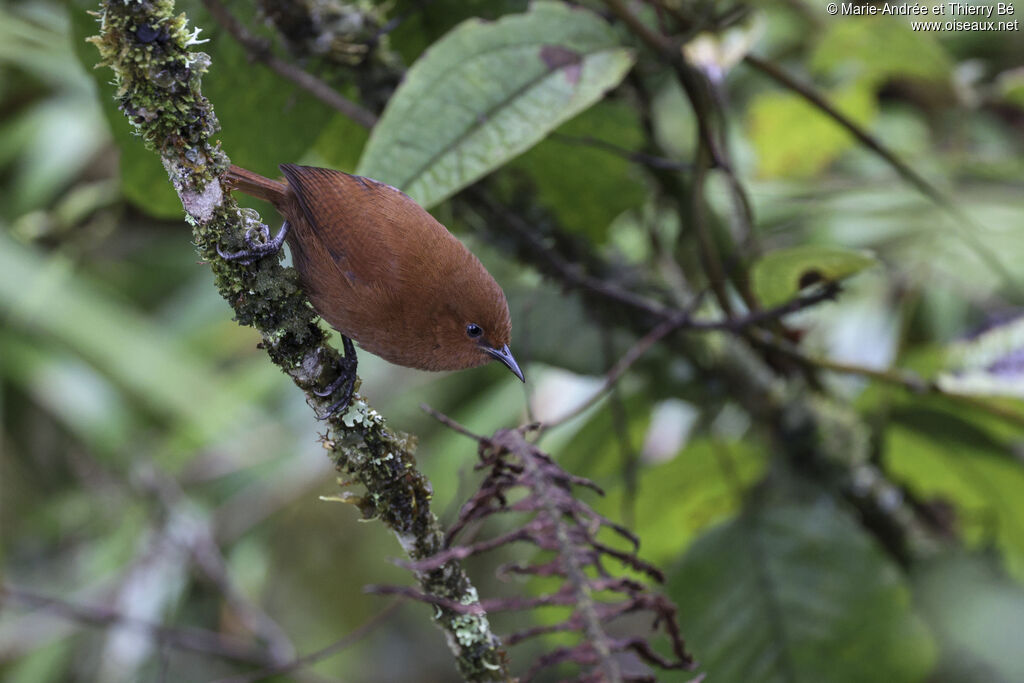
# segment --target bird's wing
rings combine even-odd
[[[390,283],[396,285],[403,279],[405,267],[403,252],[430,249],[433,236],[424,224],[424,218],[433,222],[433,218],[412,200],[395,188],[373,180],[328,169],[282,164],[281,169],[296,195],[313,235],[299,237],[305,241],[310,238],[316,241],[316,247],[305,249],[307,259],[330,258],[339,271],[355,286],[378,286]],[[311,264],[320,269],[327,264]]]

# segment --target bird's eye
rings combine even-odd
[[[482,328],[478,325],[474,323],[471,323],[466,326],[466,332],[469,337],[475,339],[480,337],[483,333]]]

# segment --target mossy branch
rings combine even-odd
[[[100,35],[92,39],[102,55],[100,64],[114,70],[120,108],[148,148],[159,154],[184,207],[198,253],[211,266],[219,292],[233,308],[237,322],[256,328],[270,357],[306,393],[308,402],[322,413],[332,400],[312,393],[331,384],[340,358],[298,284],[296,273],[268,257],[248,266],[219,258],[216,246],[229,250],[242,248],[245,231],[259,224],[258,213],[241,209],[222,187],[220,178],[230,161],[212,137],[220,127],[211,104],[201,93],[200,82],[211,61],[206,54],[188,49],[200,42],[198,29],[189,30],[185,14],[174,14],[174,0],[109,0],[100,4]],[[430,507],[431,485],[414,463],[415,438],[388,428],[385,419],[357,394],[348,412],[330,419],[323,442],[340,473],[366,487],[365,496],[347,496],[366,518],[378,518],[393,530],[409,558],[417,562],[441,550],[444,537]],[[486,614],[471,615],[438,608],[434,619],[445,633],[462,675],[470,681],[508,679],[500,642],[491,631]],[[424,593],[467,606],[479,602],[476,591],[457,560],[436,569],[416,572]]]

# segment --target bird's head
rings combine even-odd
[[[461,274],[471,277],[453,277],[446,280],[448,292],[440,299],[445,302],[442,310],[436,313],[434,324],[437,352],[443,356],[447,369],[466,368],[482,365],[492,360],[500,361],[521,380],[525,382],[524,376],[509,348],[511,337],[511,320],[506,298],[501,288],[477,261],[478,268],[471,268]]]

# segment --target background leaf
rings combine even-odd
[[[618,83],[633,64],[631,52],[619,46],[616,34],[603,20],[588,11],[551,2],[535,2],[527,13],[507,16],[492,24],[469,19],[436,43],[409,70],[373,131],[357,172],[397,186],[428,208],[534,145],[555,127],[594,103],[604,92]]]
[[[1013,683],[1024,680],[1024,662],[1020,650],[1019,626],[1024,615],[1024,591],[1020,584],[1008,579],[989,557],[955,553],[942,556],[922,567],[913,576],[915,599],[940,642],[941,658],[936,668],[941,674],[942,683]]]
[[[748,117],[751,138],[757,154],[757,171],[762,177],[808,178],[820,172],[854,144],[854,140],[846,130],[801,97],[792,93],[773,91],[756,96],[750,106]],[[877,106],[874,94],[866,81],[859,81],[832,92],[829,99],[837,109],[857,123],[866,124],[875,117]]]
[[[756,506],[734,520],[712,530],[693,544],[670,582],[670,592],[681,607],[681,626],[702,667],[716,683],[827,681],[837,683],[883,680],[891,683],[922,681],[935,656],[934,645],[923,624],[909,609],[910,592],[899,571],[846,512],[829,499],[819,498],[814,503],[782,502]]]
[[[820,37],[810,60],[810,66],[818,72],[846,75],[879,85],[888,78],[908,79],[936,83],[941,83],[950,76],[954,64],[932,33],[912,30],[907,21],[895,21],[883,16],[849,18],[829,24],[827,30]],[[925,20],[933,20],[937,17],[921,17]]]
[[[813,245],[795,247],[770,251],[752,266],[751,277],[754,290],[763,306],[769,307],[780,304],[792,298],[804,287],[821,282],[834,282],[855,274],[877,263],[873,256],[865,251]]]
[[[643,140],[636,114],[625,102],[603,101],[559,127],[556,132],[511,163],[510,168],[523,170],[530,178],[542,204],[554,212],[567,229],[586,236],[599,244],[605,242],[611,222],[622,212],[642,205],[647,195],[646,187],[634,163],[616,153],[591,146],[594,141],[611,144],[627,151],[639,148]]]
[[[967,543],[985,547],[995,544],[1002,551],[1008,572],[1024,581],[1024,500],[1019,493],[1024,485],[1024,471],[1019,462],[1010,456],[1011,443],[950,412],[918,408],[901,410],[893,414],[894,423],[885,433],[885,463],[897,481],[903,482],[916,495],[928,501],[952,503],[956,512],[955,524]]]

